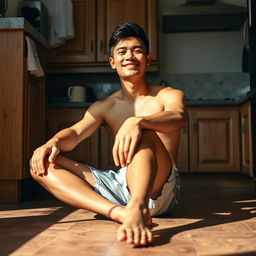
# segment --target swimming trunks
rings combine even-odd
[[[127,187],[126,176],[127,167],[122,168],[117,171],[109,170],[99,170],[93,167],[86,165],[91,171],[95,179],[95,191],[102,196],[110,201],[114,203],[122,206],[126,206],[130,199],[130,195],[129,191]],[[177,168],[173,166],[172,172],[163,187],[160,195],[156,198],[149,198],[149,208],[151,216],[155,216],[164,214],[169,213],[174,209],[177,204],[179,199],[180,189],[180,180]]]

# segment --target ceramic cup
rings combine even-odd
[[[86,100],[86,91],[85,87],[81,86],[72,86],[68,88],[67,94],[70,102],[85,102]]]

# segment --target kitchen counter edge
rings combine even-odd
[[[187,102],[187,106],[209,106],[228,105],[240,105],[251,99],[247,97],[246,97],[244,98],[243,98],[235,100],[188,100]],[[66,102],[61,102],[57,103],[46,103],[46,107],[49,108],[88,108],[93,102],[72,103]]]
[[[48,40],[39,32],[25,19],[22,17],[11,17],[9,18],[0,18],[0,30],[7,29],[12,30],[10,29],[19,30],[23,30],[34,39],[45,47],[45,48],[50,49],[50,45]]]

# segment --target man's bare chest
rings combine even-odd
[[[135,104],[129,104],[121,102],[117,104],[112,108],[108,110],[106,110],[105,121],[107,125],[111,130],[114,136],[115,133],[116,134],[119,129],[125,121],[126,120],[130,117],[137,116],[147,116],[155,114],[160,112],[164,110],[162,105],[155,100],[147,100],[139,102]]]

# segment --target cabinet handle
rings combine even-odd
[[[241,129],[241,133],[244,134],[245,132],[245,125],[244,120],[242,120]]]
[[[246,134],[247,132],[247,126],[245,121],[243,119],[242,121],[241,130],[242,134]]]
[[[249,30],[248,32],[249,28],[249,23],[248,18],[244,24],[243,31],[243,40],[244,46],[248,51],[249,49]]]
[[[193,132],[196,133],[197,133],[198,127],[197,126],[197,122],[195,121],[193,121]]]
[[[247,134],[248,132],[248,128],[247,124],[243,119],[242,121],[241,130],[242,134]]]
[[[183,127],[182,129],[182,133],[185,134],[187,133],[187,127]]]
[[[94,50],[94,43],[92,39],[90,42],[90,51],[93,52]]]
[[[104,44],[103,40],[100,40],[100,52],[102,53],[104,49]]]
[[[248,20],[249,18],[248,23],[248,25],[251,29],[252,25],[252,11],[251,4],[251,0],[248,0]]]

